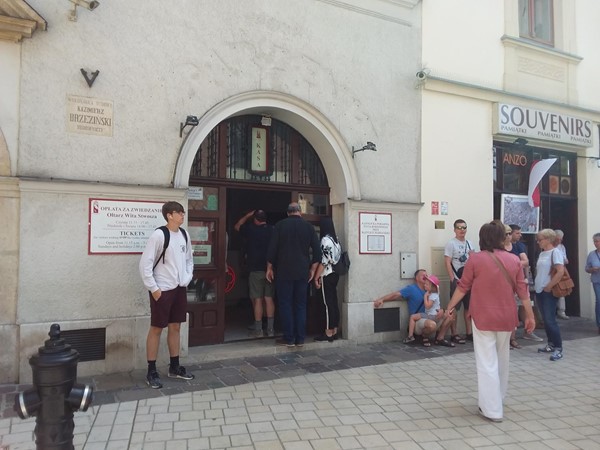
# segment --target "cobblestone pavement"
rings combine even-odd
[[[301,351],[287,351],[263,356],[247,357],[188,365],[197,376],[192,382],[165,380],[165,388],[157,391],[142,387],[143,372],[99,377],[81,381],[93,383],[98,392],[88,412],[76,412],[75,445],[76,449],[135,449],[257,448],[315,449],[344,448],[460,449],[479,448],[532,449],[600,449],[600,392],[595,374],[600,373],[600,338],[592,321],[574,318],[560,323],[564,338],[565,359],[551,363],[546,355],[536,353],[537,344],[525,341],[522,349],[511,351],[511,376],[504,423],[490,423],[477,416],[476,376],[471,344],[459,345],[455,348],[433,347],[395,343],[332,346],[327,343],[310,346]],[[23,420],[8,414],[0,422],[0,448],[35,449],[33,441],[34,418]],[[24,387],[4,385],[4,413],[14,400],[14,391]]]

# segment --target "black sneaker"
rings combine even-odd
[[[295,345],[295,343],[291,343],[286,341],[283,339],[276,339],[275,344],[279,346],[285,346],[289,348],[293,348]]]
[[[186,380],[191,380],[195,378],[196,377],[192,374],[188,374],[186,371],[185,367],[181,366],[178,366],[177,369],[173,370],[169,367],[168,377],[171,378],[176,378]]]
[[[146,384],[153,389],[159,389],[163,387],[159,375],[157,371],[155,371],[147,373],[146,380]]]

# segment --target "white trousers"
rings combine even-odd
[[[474,321],[472,321],[474,353],[476,361],[478,384],[478,405],[486,417],[499,419],[503,418],[503,401],[507,393],[509,373],[509,349],[511,331],[481,331],[476,328]]]

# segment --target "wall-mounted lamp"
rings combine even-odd
[[[524,138],[518,137],[520,138],[515,139],[514,144],[522,146],[524,146],[528,144],[528,140]]]
[[[183,130],[188,126],[194,127],[198,125],[199,124],[199,120],[196,116],[188,115],[186,119],[185,123],[180,123],[180,138],[181,138],[183,134]]]
[[[272,120],[270,116],[268,115],[263,115],[261,119],[261,125],[266,127],[270,127],[272,122]]]
[[[69,0],[73,5],[72,9],[69,14],[68,18],[72,21],[77,21],[77,6],[81,6],[90,11],[94,10],[101,4],[97,1],[77,0]]]
[[[355,150],[353,146],[352,149],[352,158],[354,158],[354,155],[355,153],[367,150],[373,151],[377,151],[376,145],[373,143],[369,141],[368,141],[366,145],[359,149],[357,149]]]

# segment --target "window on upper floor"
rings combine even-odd
[[[519,0],[519,31],[522,38],[530,39],[547,45],[554,46],[553,0]]]

